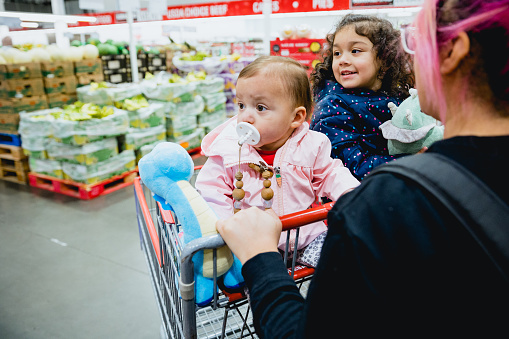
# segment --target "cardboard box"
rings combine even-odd
[[[42,76],[40,63],[31,63],[9,64],[5,65],[0,71],[5,72],[4,75],[5,79],[9,80],[10,79],[28,79],[41,78]]]
[[[47,100],[49,108],[62,107],[65,105],[71,104],[75,102],[77,100],[77,96],[74,94],[53,94],[47,96]]]
[[[8,93],[7,84],[6,80],[0,80],[0,99],[8,99],[9,97]]]
[[[9,100],[4,99],[0,99],[0,114],[11,114],[15,113],[13,105],[13,103]]]
[[[123,54],[119,54],[121,55],[107,55],[101,56],[103,70],[117,70],[122,69],[127,67],[127,62],[128,56]]]
[[[92,82],[100,82],[104,81],[104,75],[103,73],[99,73],[97,74],[82,74],[76,75],[77,83],[77,87],[88,85]]]
[[[7,80],[5,81],[7,90],[7,93],[10,98],[16,98],[36,96],[45,95],[44,84],[42,78],[35,79],[23,79]]]
[[[69,76],[62,78],[44,78],[44,82],[45,90],[47,94],[61,94],[59,93],[69,94],[76,93],[77,82],[75,76]]]
[[[72,61],[56,61],[54,62],[41,62],[41,72],[43,77],[50,78],[60,78],[74,75],[74,65]]]
[[[4,132],[11,133],[16,133],[18,132],[19,122],[20,118],[18,113],[9,114],[1,113],[0,114],[0,130]]]
[[[74,67],[75,73],[76,75],[81,74],[95,74],[102,73],[103,71],[102,66],[102,62],[100,58],[95,58],[97,59],[86,59],[75,62],[74,63]]]
[[[46,95],[41,95],[39,96],[25,97],[17,99],[11,99],[12,104],[13,106],[14,112],[20,112],[24,111],[29,112],[45,109],[49,108],[48,107]]]
[[[4,80],[5,80],[6,70],[6,65],[2,64],[1,66],[0,64],[0,82]]]

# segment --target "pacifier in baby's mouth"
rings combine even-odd
[[[238,142],[239,146],[241,146],[245,143],[249,144],[250,145],[257,145],[260,140],[260,135],[257,129],[252,125],[248,123],[244,122],[239,122],[236,127],[236,131],[239,137]]]

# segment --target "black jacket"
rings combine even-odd
[[[313,338],[390,336],[395,337],[507,337],[509,333],[509,288],[486,255],[461,225],[440,205],[415,185],[391,174],[381,174],[373,177],[366,177],[357,189],[341,198],[330,212],[328,218],[329,231],[306,300],[302,298],[277,253],[263,253],[245,263],[243,272],[250,294],[256,328],[261,338]],[[509,202],[509,176],[505,166],[509,157],[509,136],[503,137],[458,137],[437,142],[427,151],[440,153],[453,159],[473,172],[506,202]]]

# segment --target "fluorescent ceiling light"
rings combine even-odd
[[[22,21],[45,22],[55,22],[62,21],[66,23],[89,22],[96,22],[97,18],[90,16],[68,15],[57,15],[41,13],[34,13],[16,12],[0,12],[0,17],[11,17],[18,18]]]
[[[35,22],[21,22],[20,25],[21,27],[28,28],[38,28],[39,26],[39,24]]]

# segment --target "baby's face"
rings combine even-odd
[[[335,79],[339,83],[346,88],[363,88],[371,90],[379,90],[381,86],[381,81],[378,77],[379,64],[377,61],[375,53],[373,50],[373,45],[368,38],[357,34],[353,25],[342,28],[335,36],[333,46],[333,62],[332,66]]]
[[[259,132],[261,137],[259,143],[253,147],[268,151],[277,149],[283,145],[290,136],[294,129],[291,125],[295,117],[295,110],[292,106],[291,100],[288,99],[288,93],[285,93],[280,79],[264,72],[248,78],[239,78],[236,87],[236,92],[238,107],[238,112],[237,121],[251,123]]]

